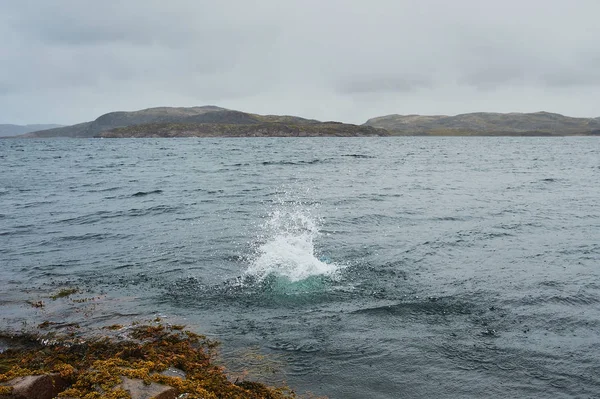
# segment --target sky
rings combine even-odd
[[[600,0],[242,0],[100,0],[0,0],[0,123],[51,123],[72,124],[92,120],[107,112],[122,110],[129,111],[159,106],[188,106],[211,105],[261,114],[283,114],[360,124],[373,117],[391,114],[456,114],[472,112],[526,112],[547,111],[582,117],[600,117]]]

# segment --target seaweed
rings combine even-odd
[[[64,288],[59,291],[55,294],[51,296],[49,297],[54,300],[72,295],[79,292],[79,289],[75,288]]]
[[[183,330],[182,326],[141,325],[129,327],[128,337],[124,339],[102,337],[86,341],[76,341],[68,339],[55,339],[45,346],[13,348],[0,353],[0,384],[20,376],[50,373],[58,373],[71,384],[59,397],[98,399],[129,398],[129,393],[117,387],[124,377],[139,379],[149,384],[155,382],[176,388],[179,394],[187,394],[187,399],[200,398],[256,398],[279,399],[296,398],[295,393],[288,388],[273,388],[258,382],[243,381],[234,383],[228,380],[223,368],[212,363],[219,343],[191,331]],[[160,374],[169,368],[177,368],[185,373],[185,378]]]

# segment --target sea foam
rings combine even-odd
[[[245,274],[262,280],[269,276],[274,276],[287,279],[291,282],[298,282],[314,276],[333,276],[338,270],[338,266],[334,263],[326,262],[324,257],[319,257],[315,249],[315,242],[320,235],[318,224],[319,219],[312,215],[314,210],[301,203],[280,201],[274,208],[261,228],[262,232],[260,242],[256,244],[255,254]]]

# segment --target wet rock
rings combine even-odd
[[[147,386],[143,380],[129,378],[122,376],[122,383],[117,385],[114,389],[122,389],[130,393],[132,399],[177,399],[178,393],[175,388],[153,382]]]
[[[186,373],[183,371],[179,369],[173,367],[169,367],[169,368],[161,372],[160,374],[167,377],[176,377],[182,379],[186,379]]]
[[[68,382],[57,374],[45,374],[47,375],[28,376],[16,378],[4,384],[13,387],[12,393],[4,396],[0,396],[0,399],[51,399],[57,396],[61,392],[65,390],[68,386]]]
[[[494,329],[489,328],[481,332],[482,337],[483,336],[492,337],[497,337],[498,335],[497,331]]]

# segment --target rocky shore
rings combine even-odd
[[[184,137],[226,137],[230,138],[237,137],[352,137],[385,136],[390,135],[386,130],[367,126],[361,126],[331,122],[303,124],[266,123],[254,124],[178,124],[174,123],[168,124],[161,123],[138,125],[119,128],[100,133],[98,137],[107,138],[161,138]]]
[[[115,399],[175,399],[258,398],[277,399],[296,398],[295,393],[285,387],[275,388],[256,382],[228,378],[224,368],[214,364],[215,350],[218,344],[200,335],[184,330],[183,326],[158,324],[125,327],[117,325],[106,327],[107,336],[86,340],[64,336],[50,339],[32,335],[7,336],[1,337],[6,348],[0,352],[0,399],[49,399],[56,398]],[[109,333],[119,331],[118,335]]]

